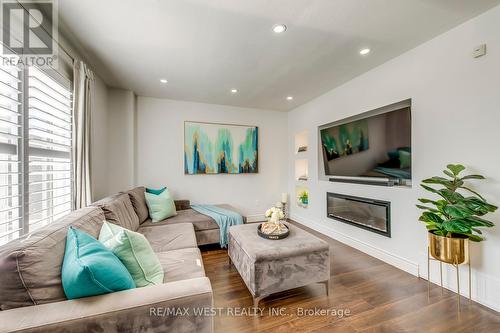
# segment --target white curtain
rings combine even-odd
[[[74,87],[73,92],[73,114],[72,151],[73,191],[73,208],[77,209],[88,206],[92,201],[91,194],[91,124],[94,84],[94,74],[84,62],[75,59],[73,69],[73,83]]]

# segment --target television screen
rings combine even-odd
[[[370,177],[403,180],[411,180],[411,113],[410,106],[397,110],[346,122],[341,121],[331,126],[324,126],[320,128],[321,147],[325,172],[325,176],[356,177]]]

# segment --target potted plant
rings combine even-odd
[[[304,192],[303,190],[299,196],[299,201],[305,208],[308,204],[308,192],[304,190]]]
[[[444,262],[458,265],[466,261],[468,257],[468,240],[478,242],[484,240],[480,227],[493,227],[494,223],[481,217],[496,210],[497,206],[488,203],[484,197],[466,185],[467,180],[484,180],[483,176],[474,174],[461,176],[461,172],[465,170],[465,166],[458,164],[449,164],[443,172],[447,177],[434,177],[423,180],[421,186],[426,190],[438,196],[438,200],[423,198],[419,199],[420,203],[416,206],[424,211],[418,219],[427,224],[430,254],[436,259]],[[438,185],[438,188],[432,187],[427,184]]]

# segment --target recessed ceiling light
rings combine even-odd
[[[368,48],[365,48],[359,51],[360,55],[366,55],[370,53],[372,51]]]
[[[285,32],[287,29],[286,25],[282,24],[277,24],[273,26],[273,31],[278,34],[281,33]]]
[[[285,98],[289,101],[293,100],[293,96],[288,96]]]
[[[166,84],[168,81],[165,79],[160,79],[160,82],[164,84]]]
[[[232,90],[231,88],[231,93],[234,93],[232,94],[238,93],[238,89],[233,88]]]

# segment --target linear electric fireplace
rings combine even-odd
[[[327,217],[346,223],[386,236],[391,238],[390,219],[390,202],[366,198],[344,195],[336,193],[327,193]]]

